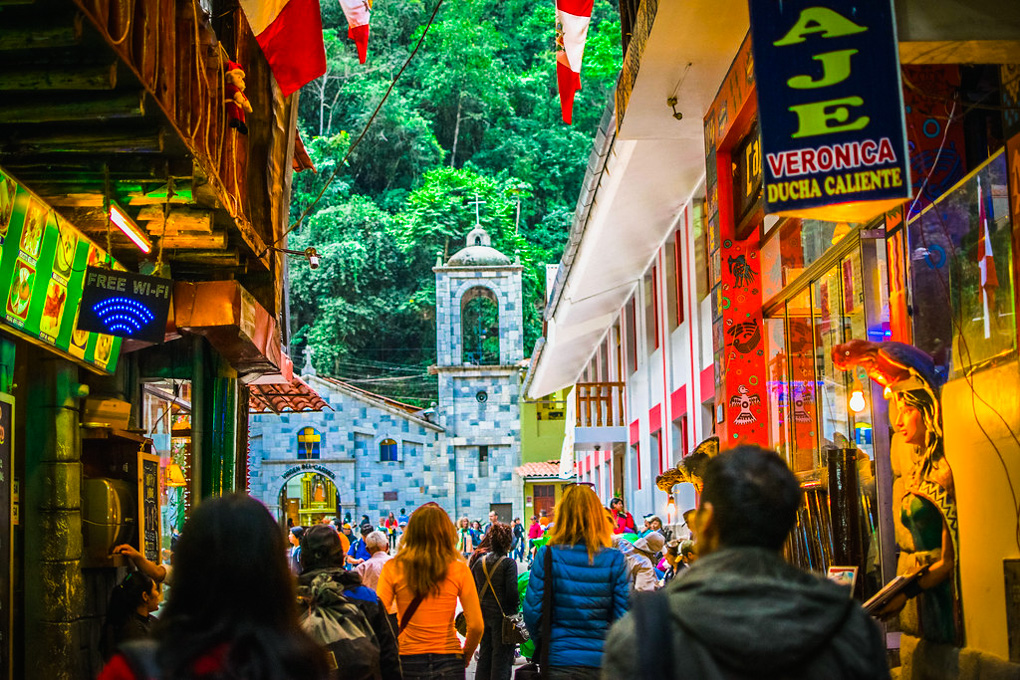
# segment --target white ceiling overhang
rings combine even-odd
[[[575,249],[566,256],[547,313],[546,341],[533,365],[526,397],[538,398],[575,383],[662,243],[668,236],[681,209],[698,187],[705,173],[703,119],[748,29],[747,0],[681,3],[662,0],[642,50],[632,91],[600,178],[596,179],[592,207],[583,221],[574,224],[572,239],[580,239]],[[666,99],[676,95],[683,118],[677,121]]]

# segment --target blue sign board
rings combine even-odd
[[[860,222],[895,207],[910,197],[909,162],[895,24],[891,0],[749,0],[752,45],[761,131],[766,210],[770,213]]]
[[[170,279],[141,275],[98,267],[89,267],[86,272],[78,320],[78,328],[138,340],[160,343],[164,341],[173,283]]]

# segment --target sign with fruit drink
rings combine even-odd
[[[116,368],[121,340],[112,336],[77,330],[77,316],[86,268],[91,265],[111,264],[111,257],[0,168],[0,302],[3,306],[2,323],[24,338],[54,349],[87,366],[111,374]]]

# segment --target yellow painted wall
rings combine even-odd
[[[972,400],[971,389],[963,379],[957,379],[944,386],[942,398],[946,456],[953,471],[958,508],[961,578],[966,645],[1008,659],[1003,559],[1020,557],[1017,543],[1016,511],[1004,468],[992,446],[978,427],[978,421],[991,438],[1004,460],[1017,492],[1020,496],[1020,452],[1015,441],[997,415],[978,400]],[[990,369],[974,376],[974,387],[1003,417],[1015,434],[1020,432],[1020,368],[1013,364]]]
[[[556,485],[555,492],[555,502],[557,505],[562,497],[564,488],[569,482],[541,481],[532,482],[530,481],[525,481],[524,486],[524,516],[522,517],[526,530],[530,525],[530,518],[535,515],[533,502],[529,502],[529,499],[533,499],[533,488],[534,484],[538,484],[542,485],[551,483]]]
[[[550,419],[551,412],[557,412],[562,415],[564,409],[522,400],[520,405],[521,411],[521,446],[523,463],[559,460],[565,433],[565,420],[561,418]],[[562,390],[545,397],[543,401],[564,400],[570,390]]]

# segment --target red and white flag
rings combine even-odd
[[[360,63],[364,64],[367,56],[367,48],[369,33],[369,24],[372,5],[372,0],[339,0],[349,26],[348,37],[355,43],[358,53]]]
[[[988,225],[989,219],[986,208],[986,200],[982,193],[980,176],[977,180],[977,193],[979,208],[979,225],[980,231],[978,247],[978,263],[980,274],[980,290],[982,301],[984,317],[984,335],[986,339],[990,338],[991,324],[991,315],[994,311],[995,305],[995,291],[999,285],[992,249],[991,239]]]
[[[326,58],[322,32],[321,16],[319,0],[240,0],[241,7],[279,85],[285,97],[326,72]]]
[[[581,87],[580,74],[585,44],[593,7],[594,0],[556,0],[557,36],[557,79],[563,119],[566,124],[571,124],[574,95]]]

